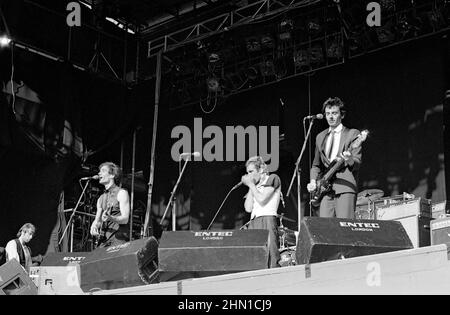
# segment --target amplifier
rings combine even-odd
[[[445,217],[446,213],[446,201],[444,201],[442,202],[433,203],[432,206],[432,218],[437,219],[435,218]]]
[[[422,217],[426,217],[431,218],[431,200],[422,198],[414,198],[416,199],[404,200],[396,200],[388,202],[380,202],[377,200],[375,203],[375,218],[378,220],[394,220],[400,218],[408,217],[414,215],[418,215]],[[389,199],[384,199],[386,201]]]
[[[432,221],[431,222],[431,245],[443,244],[447,244],[448,247],[450,247],[450,218],[448,215],[447,217],[439,218]]]

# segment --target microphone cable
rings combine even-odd
[[[211,222],[206,230],[208,231],[216,218],[224,204],[227,199],[231,193],[233,191],[241,185],[237,185],[233,187],[232,187],[230,191],[227,194],[216,213]]]

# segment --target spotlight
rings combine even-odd
[[[275,71],[274,62],[271,60],[267,60],[260,63],[260,71],[263,76],[266,77],[275,75]]]
[[[261,37],[261,44],[262,48],[268,49],[272,49],[274,46],[274,41],[272,37],[270,35],[266,34]]]
[[[11,40],[8,36],[4,35],[0,36],[0,47],[6,47],[10,44]]]
[[[213,64],[218,63],[221,59],[219,54],[215,53],[210,53],[208,59],[209,63]]]
[[[248,52],[253,52],[260,51],[261,49],[261,43],[259,39],[260,38],[254,37],[250,37],[246,39],[246,47]]]
[[[279,25],[279,29],[278,36],[280,40],[285,41],[283,40],[288,40],[292,38],[291,32],[293,28],[293,24],[292,20],[288,19],[281,21],[281,23]]]
[[[324,58],[323,49],[319,44],[315,44],[308,50],[310,58],[310,62],[316,64],[324,62]]]
[[[212,92],[216,92],[220,90],[220,86],[218,81],[216,77],[208,77],[206,81],[208,90]]]
[[[294,55],[294,63],[297,68],[299,68],[309,66],[309,58],[308,53],[306,49],[303,49],[296,51]]]

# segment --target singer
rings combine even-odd
[[[260,155],[250,158],[246,163],[246,168],[247,174],[241,177],[241,182],[249,188],[248,192],[245,198],[244,206],[246,212],[251,213],[251,220],[246,227],[249,229],[267,229],[269,233],[268,248],[269,246],[269,257],[268,268],[279,267],[280,254],[278,246],[277,217],[277,211],[281,196],[281,179],[275,174],[268,175],[267,166]]]
[[[358,137],[359,131],[355,129],[350,129],[343,126],[342,121],[346,113],[345,104],[339,97],[329,98],[324,102],[322,109],[329,127],[317,135],[315,147],[315,155],[310,172],[310,182],[307,186],[308,191],[312,193],[319,189],[317,182],[327,171],[327,169],[338,156],[344,159],[344,163],[341,169],[338,170],[333,177],[331,190],[320,200],[319,213],[320,217],[354,218],[354,213],[356,205],[357,184],[358,174],[361,162],[361,147],[350,150],[350,144],[354,139]]]
[[[119,187],[121,180],[121,169],[115,164],[111,162],[105,162],[100,165],[98,174],[100,184],[105,185],[105,192],[101,195],[97,201],[97,210],[95,219],[91,226],[90,233],[97,238],[96,245],[104,247],[117,245],[125,243],[129,241],[129,228],[128,224],[130,212],[129,196],[126,190]]]

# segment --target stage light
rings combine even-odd
[[[280,40],[287,40],[291,39],[292,35],[291,32],[293,28],[293,22],[291,19],[287,19],[282,21],[281,21],[279,25],[279,29],[278,36]]]
[[[212,92],[216,92],[220,90],[220,87],[218,79],[215,77],[208,77],[206,81],[208,90]]]
[[[271,60],[267,60],[260,63],[260,71],[261,73],[264,77],[273,76],[275,75],[275,71],[274,62]]]
[[[212,64],[214,64],[220,61],[221,61],[220,55],[216,53],[210,53],[208,57],[208,62]]]
[[[248,52],[253,52],[260,51],[261,49],[261,43],[259,39],[260,38],[254,37],[250,37],[246,39],[246,47]]]
[[[266,34],[261,37],[261,47],[265,49],[270,49],[274,48],[274,41],[272,37],[272,36]]]
[[[324,58],[323,49],[321,45],[319,44],[315,44],[308,50],[310,58],[310,63],[317,64],[324,62]]]
[[[309,66],[309,58],[308,53],[306,49],[303,49],[296,51],[294,55],[294,63],[297,68],[299,68]]]
[[[9,46],[10,42],[11,42],[11,40],[8,36],[4,35],[0,36],[0,47],[5,47]]]
[[[249,67],[245,72],[246,75],[248,79],[252,81],[257,79],[258,75],[258,70],[254,67]]]
[[[327,43],[327,57],[330,58],[337,59],[341,59],[343,55],[343,51],[342,42],[340,38],[341,37],[336,36],[336,37],[330,39]]]

